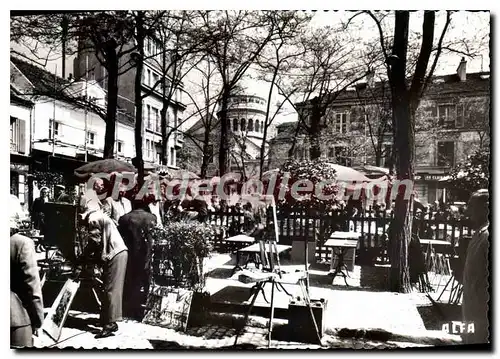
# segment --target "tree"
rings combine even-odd
[[[455,200],[467,202],[472,194],[476,191],[480,189],[488,188],[490,174],[489,170],[490,162],[490,157],[488,152],[479,150],[467,157],[467,158],[464,162],[457,164],[451,171],[449,177],[446,182],[447,186]]]
[[[373,12],[362,12],[370,16],[375,23],[379,34],[380,47],[385,59],[387,75],[391,91],[391,99],[393,120],[396,174],[399,180],[414,180],[415,132],[415,114],[421,99],[431,79],[442,51],[443,40],[451,20],[451,12],[447,12],[445,24],[440,35],[433,61],[428,67],[434,47],[435,11],[425,11],[423,17],[421,43],[415,67],[410,81],[408,81],[408,52],[410,11],[396,11],[394,18],[393,38],[391,46],[387,44],[387,39],[383,31],[381,20]],[[412,230],[413,195],[409,198],[405,198],[402,192],[398,191],[395,204],[395,213],[390,244],[391,272],[391,287],[393,291],[407,292],[411,291],[408,261],[408,251]]]
[[[184,132],[184,136],[188,137],[194,145],[202,154],[202,162],[200,168],[200,174],[202,178],[206,178],[208,167],[212,157],[216,155],[213,150],[215,146],[211,137],[212,132],[214,131],[219,123],[215,115],[217,111],[217,106],[220,96],[220,83],[216,68],[208,55],[204,54],[193,68],[193,74],[202,80],[195,83],[191,83],[192,86],[185,93],[191,100],[190,104],[195,108],[189,117],[199,117],[201,122],[201,126],[200,130],[203,131],[201,138],[195,133],[191,133],[189,130]]]
[[[218,114],[220,121],[219,172],[220,176],[226,173],[229,166],[229,138],[228,134],[229,122],[227,115],[228,101],[234,88],[268,43],[275,35],[275,24],[269,22],[264,12],[246,11],[209,11],[200,13],[201,19],[200,30],[203,34],[206,47],[205,51],[210,56],[216,67],[221,79],[222,86],[220,100],[220,110]]]
[[[161,161],[163,165],[167,165],[169,161],[168,142],[170,137],[181,127],[185,120],[179,121],[177,117],[177,110],[174,108],[174,123],[171,123],[168,110],[171,105],[175,106],[180,105],[180,93],[185,91],[183,87],[183,78],[201,61],[197,57],[202,45],[201,38],[198,34],[198,30],[195,26],[197,13],[193,11],[164,11],[160,19],[150,33],[150,37],[147,41],[157,41],[161,50],[148,56],[160,71],[160,78],[151,85],[149,90],[145,91],[143,98],[148,96],[159,88],[162,96],[162,108],[160,112],[162,137],[161,150]]]
[[[280,82],[280,73],[284,71],[289,71],[294,59],[302,55],[291,46],[296,38],[304,29],[304,25],[310,21],[310,16],[305,16],[293,11],[285,11],[283,12],[271,12],[268,14],[270,21],[274,22],[277,29],[277,38],[270,42],[268,49],[263,51],[257,60],[258,65],[265,71],[260,78],[270,83],[267,101],[266,116],[264,123],[263,136],[263,143],[260,150],[259,165],[259,177],[261,180],[264,170],[264,163],[266,155],[265,148],[269,128],[285,102],[280,103],[271,117],[270,109],[274,88],[276,83]]]
[[[306,132],[309,138],[310,150],[310,159],[321,158],[320,134],[325,125],[326,116],[329,108],[342,92],[366,76],[369,68],[363,63],[359,63],[352,55],[354,49],[353,40],[348,38],[348,34],[340,27],[335,28],[328,26],[311,30],[300,36],[299,48],[303,53],[294,72],[288,76],[290,80],[288,85],[279,86],[280,92],[297,112],[299,120],[296,130],[297,136],[300,131]],[[301,100],[298,104],[293,103],[291,94],[294,89]],[[292,157],[295,150],[295,140],[289,151],[289,157]]]
[[[114,154],[115,134],[115,127],[118,104],[118,77],[131,69],[128,56],[136,49],[131,43],[134,28],[132,19],[127,11],[104,11],[102,12],[89,12],[61,14],[62,13],[23,16],[11,18],[11,41],[21,45],[30,52],[30,56],[13,49],[10,52],[26,58],[42,66],[46,65],[49,60],[57,59],[61,48],[64,48],[63,57],[67,54],[88,52],[94,54],[96,59],[107,70],[107,103],[105,112],[98,106],[89,102],[87,98],[82,98],[81,93],[76,94],[66,91],[70,84],[49,88],[41,93],[37,91],[36,95],[51,96],[74,104],[80,107],[87,107],[96,112],[105,122],[106,126],[104,152],[104,158],[113,158]],[[90,67],[82,77],[86,78],[92,69]]]
[[[361,87],[356,85],[356,93],[364,118],[367,134],[373,149],[376,166],[381,166],[383,158],[392,158],[393,152],[383,146],[385,138],[392,135],[392,117],[391,104],[390,89],[387,83],[384,79],[380,79],[377,83],[368,83]],[[392,160],[389,160],[389,165],[392,170]],[[369,78],[372,78],[376,74],[371,74]]]

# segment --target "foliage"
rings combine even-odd
[[[277,185],[274,194],[279,208],[292,211],[297,210],[312,210],[327,211],[335,209],[336,205],[338,204],[338,200],[335,195],[339,192],[339,188],[334,182],[336,178],[336,171],[323,160],[305,160],[301,161],[295,160],[289,160],[281,168],[277,176]],[[299,180],[310,180],[313,184],[313,189],[309,191],[308,196],[303,196],[294,199],[291,193],[292,185]],[[334,195],[328,200],[318,198],[316,192],[320,191],[315,189],[319,183],[326,180],[332,180],[325,183],[322,192],[324,196]],[[278,192],[285,187],[285,195],[283,199],[278,198]],[[281,183],[285,173],[289,173],[289,179],[287,183]]]
[[[54,187],[55,185],[60,184],[63,182],[63,178],[62,174],[57,172],[41,171],[34,171],[33,176],[33,180],[37,182],[39,188],[45,186],[49,188],[50,189]]]
[[[176,286],[181,286],[186,289],[199,290],[203,288],[205,280],[203,270],[203,259],[208,257],[213,248],[211,241],[218,233],[218,227],[213,225],[188,220],[186,221],[170,222],[163,228],[158,227],[152,230],[148,235],[153,242],[153,274],[157,283],[161,285],[167,280],[169,285],[173,283]]]
[[[467,157],[465,161],[455,166],[451,171],[447,184],[457,200],[467,201],[472,193],[483,188],[488,188],[490,172],[489,171],[489,153],[482,151],[476,151],[475,153]]]

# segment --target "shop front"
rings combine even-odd
[[[446,202],[447,197],[447,193],[446,188],[443,188],[441,180],[448,175],[444,173],[440,174],[430,173],[417,173],[414,178],[415,182],[415,191],[418,198],[424,205],[433,204],[437,201],[441,201]]]

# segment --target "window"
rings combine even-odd
[[[207,149],[208,163],[213,164],[215,159],[214,156],[214,149],[213,145],[208,145]]]
[[[170,165],[174,166],[175,162],[175,158],[174,157],[175,155],[175,151],[173,147],[171,147],[170,150]]]
[[[438,148],[437,155],[438,153],[437,161],[437,165],[439,166],[443,166],[450,167],[454,165],[454,142],[450,141],[444,141],[442,142],[438,142]]]
[[[147,159],[151,159],[152,157],[152,141],[147,139],[146,142],[146,157]]]
[[[149,69],[147,69],[147,80],[146,84],[147,86],[151,86],[151,70]]]
[[[87,144],[94,145],[95,145],[95,137],[96,137],[95,133],[91,132],[87,132]]]
[[[155,162],[159,164],[160,162],[161,164],[161,152],[156,152],[156,157]]]
[[[238,119],[233,119],[233,131],[235,132],[239,131],[238,130],[239,125],[238,127],[239,122],[238,124]]]
[[[336,113],[335,117],[335,121],[334,130],[335,131],[339,133],[345,134],[349,131],[348,114],[346,113]]]
[[[153,129],[158,132],[161,132],[161,123],[159,115],[159,111],[157,108],[153,108],[154,126],[154,128]]]
[[[256,121],[255,126],[255,130],[256,132],[260,132],[260,121]]]
[[[350,162],[351,162],[348,156],[348,152],[347,147],[343,146],[337,146],[334,148],[334,152],[335,162],[338,164],[345,166],[350,166]]]
[[[117,141],[116,146],[117,144],[117,153],[122,154],[123,154],[123,150],[124,144],[122,141]]]
[[[439,125],[442,126],[446,128],[454,128],[455,126],[456,112],[456,105],[452,105],[447,104],[443,105],[439,105],[438,107],[438,111]]]
[[[455,125],[456,128],[460,128],[464,127],[465,109],[463,104],[458,104],[457,107],[457,111]]]
[[[147,120],[146,125],[147,123],[147,129],[152,129],[151,112],[151,106],[149,105],[147,105]]]
[[[157,74],[153,72],[152,74],[153,82],[151,83],[151,87],[154,87],[157,83],[159,80],[159,75],[157,75]],[[156,89],[157,91],[159,87],[156,87]]]
[[[381,165],[384,167],[390,167],[392,158],[392,144],[383,144],[382,146],[381,161]]]
[[[246,127],[246,121],[245,119],[241,119],[241,126],[240,124],[241,131],[245,131]]]
[[[248,124],[248,131],[253,131],[253,120],[251,119],[249,119]]]
[[[53,139],[56,137],[60,135],[60,123],[51,119],[49,119],[49,139]]]

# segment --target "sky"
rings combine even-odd
[[[459,11],[452,14],[452,21],[444,40],[454,42],[463,39],[471,43],[476,43],[478,38],[483,38],[482,55],[472,59],[467,57],[467,72],[489,71],[490,53],[487,45],[489,38],[490,12],[477,12]],[[360,45],[363,41],[378,40],[378,33],[374,23],[367,15],[361,15],[352,21],[350,28],[360,39]],[[337,24],[341,21],[346,21],[354,12],[338,11],[318,11],[313,13],[313,18],[311,22],[312,28]],[[441,55],[435,74],[439,75],[455,73],[457,67],[463,55],[453,53]],[[243,81],[243,86],[252,94],[267,98],[269,90],[269,84],[263,81],[252,80],[247,77]],[[286,104],[275,120],[276,124],[284,122],[297,120],[297,116],[291,105]],[[422,24],[422,12],[412,13],[410,20],[410,31],[420,32]],[[435,43],[436,43],[443,27],[446,12],[440,11],[436,17]],[[46,69],[51,72],[57,71],[57,75],[61,75],[61,58],[47,63]],[[276,102],[285,100],[275,92],[271,102],[272,111],[274,114]],[[392,18],[382,25],[390,34],[393,23]],[[68,74],[73,72],[72,58],[68,58],[66,65]],[[189,74],[185,81],[196,82],[199,75]],[[193,118],[185,123],[187,128],[197,120]],[[249,76],[255,77],[256,72],[250,68]],[[17,46],[14,46],[18,50],[24,51]]]

